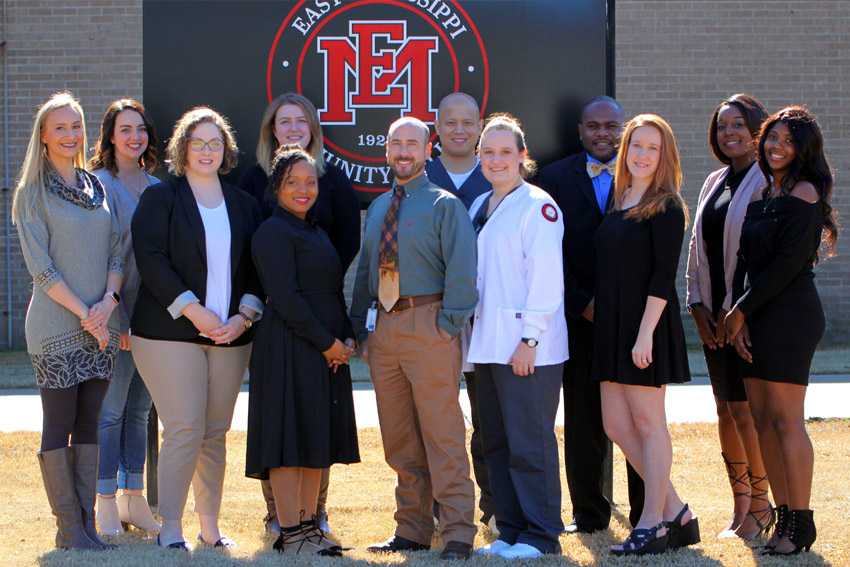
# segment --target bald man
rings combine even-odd
[[[440,501],[441,538],[445,544],[441,559],[468,559],[477,529],[474,523],[474,489],[469,472],[469,459],[465,444],[465,425],[458,398],[461,369],[460,331],[477,305],[475,236],[466,210],[459,198],[429,182],[423,165],[431,150],[427,125],[414,118],[403,118],[390,125],[385,153],[394,177],[393,189],[375,199],[366,213],[363,243],[353,292],[351,320],[374,386],[385,459],[397,474],[395,535],[386,542],[366,548],[372,553],[429,550],[434,528],[432,513],[434,498]]]
[[[480,116],[480,109],[476,100],[467,93],[451,93],[442,99],[439,106],[435,128],[440,141],[440,156],[426,164],[426,172],[431,182],[449,191],[461,199],[467,209],[478,196],[493,188],[483,175],[476,152],[477,143],[482,130],[483,122]]]

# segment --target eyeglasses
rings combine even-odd
[[[221,151],[224,147],[224,142],[221,140],[216,138],[206,142],[200,139],[190,139],[188,143],[189,147],[193,150],[198,152],[203,151],[205,147],[208,147],[211,152],[217,152]]]

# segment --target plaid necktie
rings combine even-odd
[[[591,179],[596,177],[600,175],[603,171],[607,170],[610,175],[614,177],[616,170],[616,160],[612,160],[606,164],[599,163],[593,162],[587,162],[586,167],[587,172]]]
[[[379,301],[386,311],[390,311],[394,306],[400,297],[399,276],[398,229],[400,203],[404,195],[404,189],[402,185],[396,185],[391,203],[381,228],[381,240],[379,244]]]

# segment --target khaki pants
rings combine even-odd
[[[163,426],[158,468],[159,514],[164,520],[178,520],[182,517],[191,483],[195,497],[195,513],[218,516],[220,512],[226,457],[225,436],[230,428],[236,399],[242,384],[252,345],[233,347],[206,346],[185,342],[152,340],[132,336],[132,351],[136,365],[150,393]]]
[[[386,461],[397,474],[395,522],[397,535],[429,546],[434,530],[433,499],[439,500],[441,535],[444,542],[455,541],[472,544],[477,529],[474,523],[474,487],[470,478],[469,459],[465,445],[465,425],[458,399],[461,370],[460,336],[447,340],[447,332],[438,328],[437,319],[441,303],[436,302],[393,313],[379,312],[375,331],[368,338],[370,373],[375,389],[379,420]]]

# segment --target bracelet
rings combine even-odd
[[[688,304],[687,307],[687,311],[692,314],[693,309],[697,307],[704,307],[704,306],[703,302],[694,302],[696,303]]]

